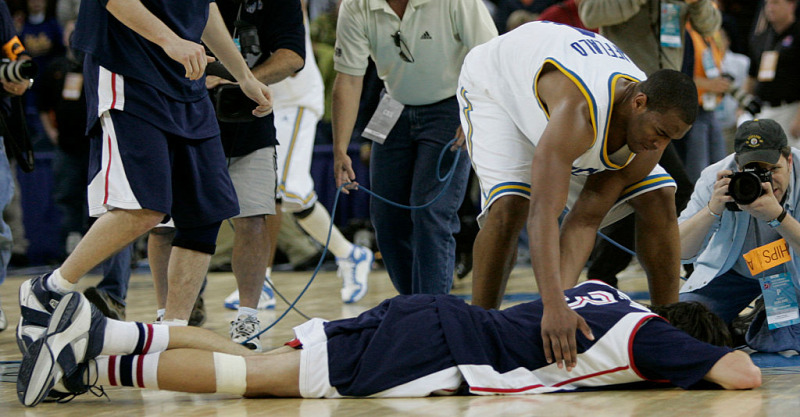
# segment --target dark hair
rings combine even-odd
[[[721,318],[707,309],[704,305],[697,302],[679,302],[671,304],[658,306],[650,306],[651,311],[668,320],[672,325],[699,340],[708,343],[719,346],[732,346],[732,337],[727,325]]]
[[[647,109],[661,113],[667,113],[672,110],[678,111],[680,119],[687,124],[693,124],[697,116],[698,110],[698,95],[696,87],[692,79],[682,72],[668,69],[663,69],[655,72],[638,85],[639,90],[647,96]]]

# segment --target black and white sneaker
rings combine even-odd
[[[260,332],[260,321],[256,316],[246,315],[240,315],[236,320],[231,322],[230,335],[233,342],[237,343],[257,352],[261,352],[262,346],[259,337],[257,336]]]
[[[19,303],[21,311],[21,316],[16,331],[16,338],[20,351],[25,354],[32,343],[44,335],[52,314],[63,296],[56,292],[48,290],[45,283],[50,274],[48,273],[25,281],[21,285],[19,291]]]
[[[78,365],[86,362],[98,356],[102,349],[106,322],[106,318],[79,292],[71,292],[63,296],[53,313],[45,335],[32,343],[23,358],[17,381],[17,392],[20,402],[26,406],[33,407],[46,398],[53,387],[65,375],[70,375],[78,369]]]

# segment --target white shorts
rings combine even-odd
[[[294,328],[295,336],[302,344],[299,378],[299,385],[300,393],[303,398],[343,398],[336,388],[330,385],[328,362],[327,338],[324,327],[326,320],[314,318]],[[424,397],[430,395],[451,395],[455,393],[463,381],[463,376],[456,365],[371,395],[368,397]]]
[[[462,127],[467,138],[467,145],[473,168],[479,180],[481,191],[481,212],[478,218],[479,225],[483,225],[490,206],[498,199],[507,195],[515,195],[530,198],[531,165],[535,151],[535,145],[517,126],[502,104],[482,94],[473,94],[471,88],[459,89],[458,97]],[[631,199],[646,192],[665,187],[678,187],[671,176],[660,166],[656,165],[649,175],[640,181],[627,187],[604,219],[601,228],[609,225],[632,213],[633,209],[627,202]],[[587,177],[572,175],[567,202],[567,208],[571,208],[579,196]]]
[[[280,144],[277,148],[278,162],[278,195],[282,200],[282,210],[288,212],[298,212],[312,207],[318,199],[314,189],[314,182],[310,172],[317,124],[320,118],[315,112],[304,107],[288,107],[274,110],[277,137]]]

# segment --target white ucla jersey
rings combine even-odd
[[[314,112],[321,117],[324,112],[324,83],[319,69],[316,63],[310,38],[308,24],[305,20],[305,48],[306,52],[304,68],[293,76],[287,78],[277,83],[270,85],[275,109],[279,109],[291,107],[303,107]]]
[[[565,25],[546,21],[528,23],[473,49],[466,57],[462,71],[462,79],[465,89],[473,88],[476,92],[486,95],[504,107],[519,129],[536,146],[541,137],[550,116],[543,107],[538,95],[536,81],[545,65],[552,65],[569,77],[584,94],[588,103],[595,132],[595,138],[591,147],[573,162],[573,175],[587,175],[599,171],[611,169],[620,169],[630,163],[634,156],[626,148],[612,158],[607,153],[606,144],[616,83],[623,79],[642,81],[647,76],[632,62],[628,56],[609,40],[597,34]]]

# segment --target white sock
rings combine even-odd
[[[270,266],[266,268],[265,277],[268,279],[271,275],[272,267]]]
[[[245,307],[239,307],[237,317],[237,321],[240,317],[245,316],[257,316],[257,310],[253,308]]]
[[[116,386],[124,386],[153,389],[158,389],[158,382],[157,375],[160,352],[145,355],[103,356],[99,356],[96,360],[98,377],[97,385]]]
[[[184,327],[188,326],[188,320],[174,319],[170,319],[172,320],[164,320],[158,324],[160,324],[166,326],[173,326]]]
[[[154,352],[158,352],[166,350],[169,342],[169,328],[165,326],[135,322],[125,322],[111,319],[107,319],[103,346],[101,354],[106,355],[143,354]]]
[[[65,294],[72,291],[75,291],[76,285],[64,279],[60,272],[60,269],[56,269],[48,278],[45,283],[46,287],[50,290],[61,294]]]
[[[322,245],[326,244],[327,235],[331,221],[330,215],[325,207],[317,201],[314,208],[308,216],[302,219],[297,219],[299,225],[314,239]],[[349,256],[353,248],[353,244],[344,237],[336,226],[333,226],[328,249],[332,254],[338,258],[344,258]]]

